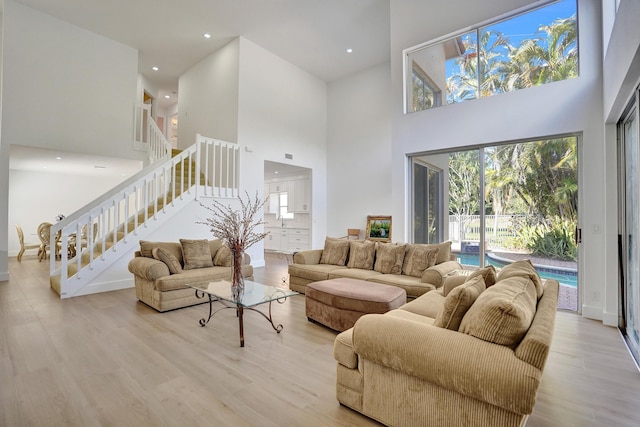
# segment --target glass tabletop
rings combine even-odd
[[[273,286],[261,284],[253,281],[245,280],[244,289],[237,298],[233,295],[231,287],[231,282],[226,280],[209,282],[201,282],[190,284],[188,286],[202,292],[243,307],[253,307],[264,303],[297,295],[298,293],[289,289]]]

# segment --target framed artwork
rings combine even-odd
[[[367,218],[366,239],[376,241],[389,242],[391,241],[392,227],[392,216],[368,216]]]

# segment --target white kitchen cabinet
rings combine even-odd
[[[288,233],[287,239],[288,243],[288,250],[292,252],[296,252],[310,249],[309,230],[307,229],[291,229]]]
[[[279,229],[265,229],[270,232],[266,237],[264,246],[265,250],[269,250],[280,251],[282,244],[282,236]],[[288,240],[287,243],[288,245]]]
[[[287,192],[288,190],[288,182],[273,182],[269,184],[270,189],[269,192],[272,193],[276,193]]]
[[[303,179],[299,180],[295,180],[288,183],[289,193],[289,212],[302,213],[309,212],[311,207],[310,204],[310,198],[311,192],[309,179]]]

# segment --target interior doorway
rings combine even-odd
[[[541,277],[555,279],[560,282],[559,308],[579,312],[578,261],[579,252],[578,203],[578,135],[569,135],[545,139],[476,147],[469,149],[423,154],[410,156],[411,208],[412,216],[410,220],[413,243],[435,243],[449,239],[459,262],[464,265],[477,267],[491,265],[500,268],[519,259],[530,259]]]
[[[265,251],[283,254],[292,254],[299,251],[311,249],[312,207],[312,170],[299,166],[269,161],[264,161],[264,197],[268,199],[264,209],[265,231],[270,232],[265,241]]]

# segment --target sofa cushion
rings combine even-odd
[[[347,268],[329,264],[297,264],[296,263],[288,265],[288,272],[290,276],[298,277],[306,280],[313,281],[327,280],[329,277],[329,273],[335,270],[348,270]]]
[[[410,312],[431,319],[435,319],[443,306],[445,298],[440,291],[431,291],[409,302],[399,309]]]
[[[216,266],[231,267],[233,263],[232,253],[230,247],[223,245],[218,248],[213,257],[213,265]]]
[[[467,282],[476,277],[482,276],[485,284],[487,288],[495,284],[497,280],[496,271],[494,266],[490,265],[483,268],[478,269],[469,274],[468,278],[466,280]]]
[[[157,242],[142,240],[139,241],[140,247],[140,252],[142,256],[149,258],[153,258],[152,252],[153,248],[160,247],[168,251],[178,259],[178,260],[182,265],[183,261],[182,248],[180,243],[176,242]]]
[[[376,272],[377,276],[367,277],[367,281],[400,287],[406,291],[408,296],[415,298],[435,289],[435,286],[423,282],[418,278],[410,276],[393,274],[380,274]]]
[[[209,244],[210,252],[214,259],[215,255],[220,247],[225,246],[226,246],[223,240],[219,239],[212,239],[214,240],[209,240]]]
[[[438,289],[443,283],[445,278],[451,273],[456,270],[461,269],[461,265],[456,261],[447,261],[439,264],[434,265],[430,267],[424,271],[421,277],[422,282],[431,284]]]
[[[328,264],[342,266],[346,264],[347,257],[349,252],[350,240],[326,237],[325,244],[320,260],[320,264]]]
[[[459,331],[489,342],[515,348],[520,342],[530,326],[536,311],[537,298],[535,286],[529,278],[521,277],[510,277],[498,282],[481,293],[475,302],[464,316],[460,325]]]
[[[177,274],[182,272],[182,267],[180,263],[176,257],[170,252],[160,247],[155,247],[152,251],[153,258],[163,262],[167,265],[171,274]]]
[[[194,284],[200,282],[206,282],[222,280],[230,280],[231,276],[231,267],[219,267],[197,268],[199,269],[185,270],[179,274],[170,275],[158,278],[155,282],[154,285],[157,290],[163,292],[186,288],[188,284]],[[251,277],[253,273],[252,265],[243,265],[242,270],[244,277]]]
[[[526,277],[530,279],[535,286],[536,294],[538,299],[542,296],[544,288],[541,280],[533,265],[530,260],[526,259],[524,260],[516,261],[504,267],[499,273],[497,277],[497,281],[512,277]]]
[[[427,247],[427,245],[415,244],[409,244],[407,246],[402,269],[402,274],[415,277],[422,277],[423,272],[429,267],[435,265],[438,253],[438,248]]]
[[[393,274],[400,275],[402,271],[403,261],[404,261],[406,244],[395,244],[378,242],[376,245],[376,249],[374,270],[384,274]]]
[[[347,265],[348,268],[355,268],[369,270],[373,269],[375,253],[375,242],[366,240],[352,240],[349,245],[349,257]]]
[[[213,263],[208,240],[204,239],[200,240],[186,239],[179,239],[182,246],[184,265],[184,270],[198,269],[199,268],[213,267]]]
[[[457,331],[464,316],[479,296],[486,288],[482,275],[479,275],[452,290],[445,298],[443,304],[436,317],[434,322],[434,326]]]

